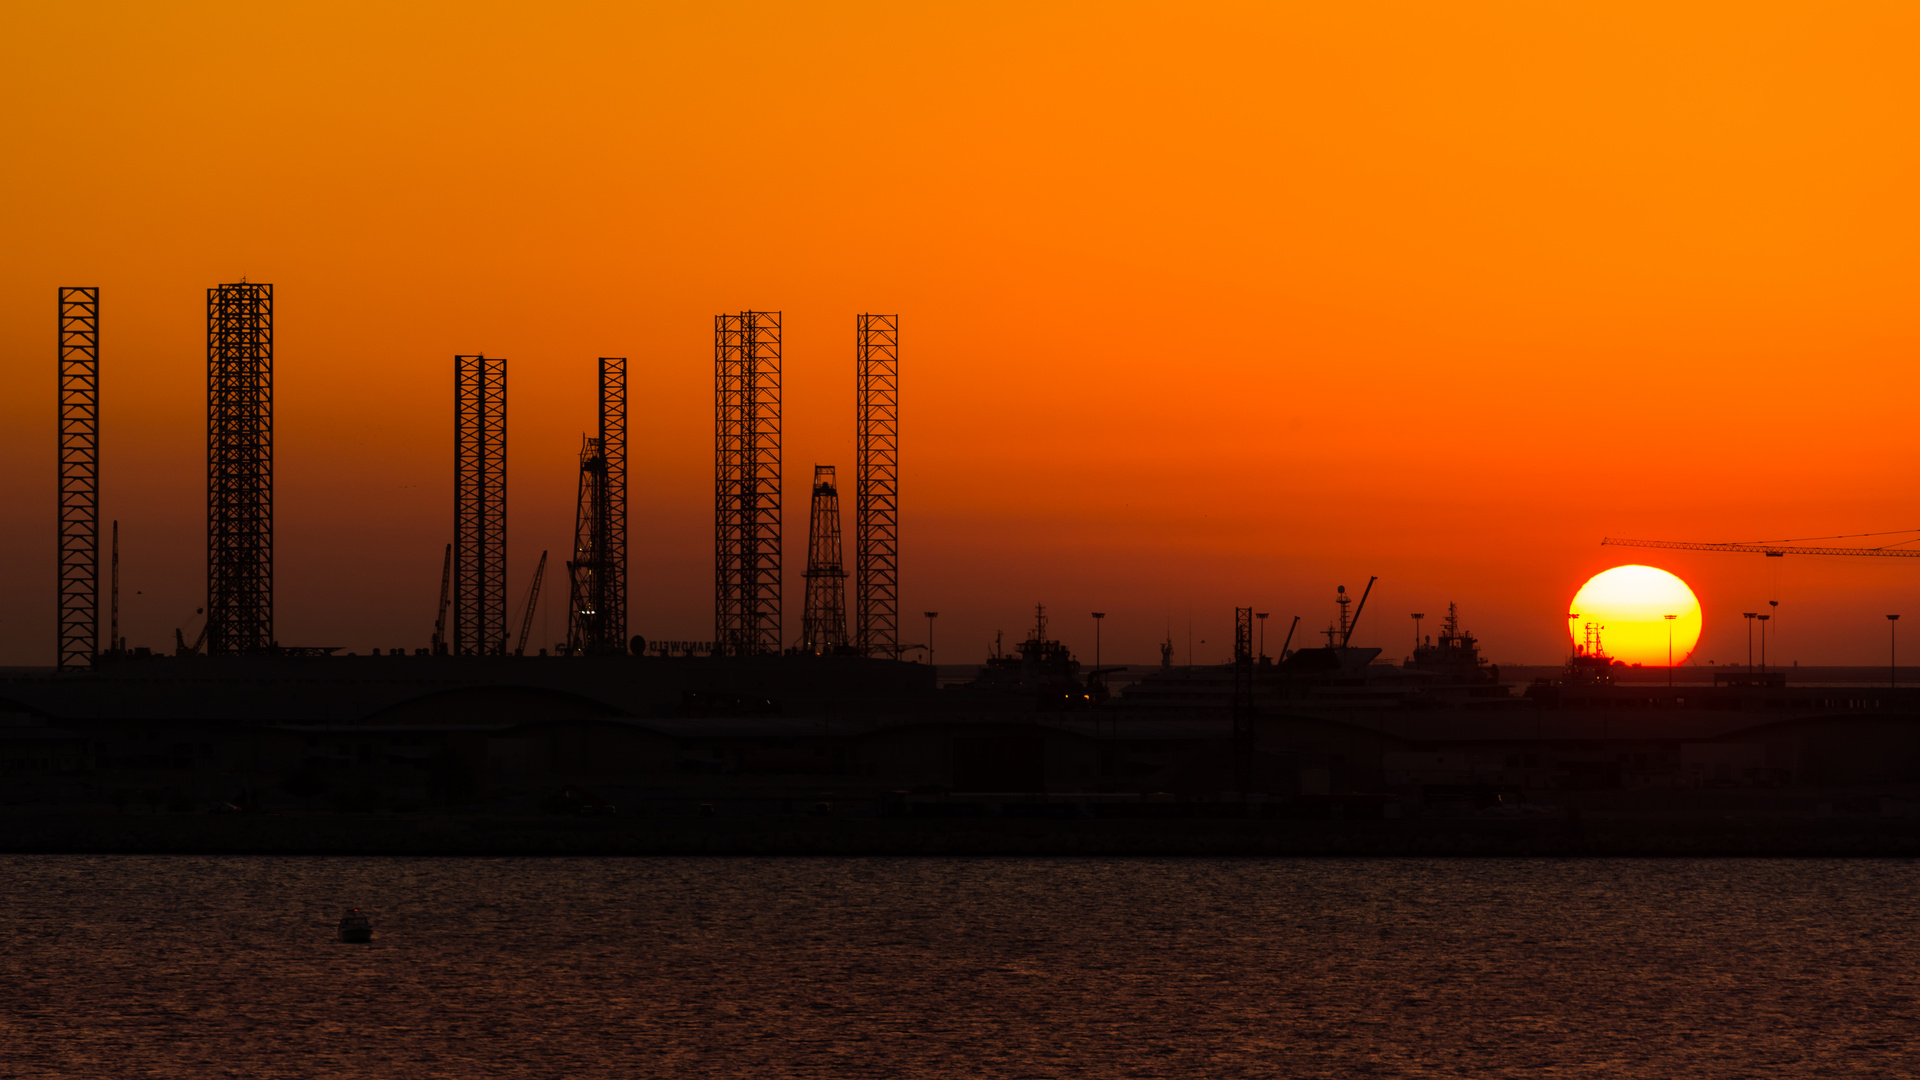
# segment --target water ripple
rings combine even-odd
[[[993,1077],[1910,1076],[1920,993],[1920,865],[1910,861],[1728,860],[702,859],[463,859],[0,856],[0,893],[10,926],[0,958],[0,1077]],[[346,905],[373,911],[379,932],[371,946],[336,945],[330,928]]]

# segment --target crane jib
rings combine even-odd
[[[1768,557],[1782,557],[1789,554],[1801,555],[1873,556],[1920,558],[1920,548],[1845,548],[1693,542],[1602,538],[1601,546],[1621,546],[1680,550],[1763,554]]]

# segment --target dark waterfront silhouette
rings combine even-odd
[[[1920,866],[1910,861],[1743,860],[298,859],[15,855],[0,859],[0,891],[13,926],[0,961],[0,1075],[56,1078],[105,1076],[658,1077],[1413,1076],[1562,1075],[1619,1078],[1906,1075],[1920,1028],[1913,1011],[1920,980]],[[366,910],[380,927],[369,945],[338,944],[334,922],[348,904]]]

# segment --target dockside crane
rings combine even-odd
[[[177,627],[175,631],[177,657],[200,656],[208,636],[210,621],[204,621],[193,644],[189,646],[185,641],[183,631]],[[198,608],[194,614],[199,616],[204,614],[204,608]]]
[[[453,545],[449,543],[446,548],[440,590],[437,619],[432,639],[432,655],[445,655],[447,651],[446,640],[446,623],[450,598],[450,581]]]
[[[543,550],[533,578],[514,655],[523,656],[529,637],[547,560],[548,552]]]
[[[1651,540],[1602,537],[1601,546],[1637,547],[1676,550],[1761,554],[1772,559],[1792,555],[1871,556],[1920,558],[1920,549],[1902,546],[1920,542],[1920,537],[1911,536],[1920,530],[1900,530],[1902,531],[1807,538],[1802,540],[1832,540],[1897,535],[1907,535],[1910,539],[1877,547],[1840,547],[1798,546],[1802,541],[1770,541],[1721,543]]]
[[[1343,618],[1341,641],[1341,647],[1348,647],[1353,632],[1357,627],[1358,621],[1363,614],[1366,602],[1372,587],[1378,580],[1378,576],[1370,576],[1368,583],[1364,590],[1358,606],[1350,623]],[[1341,611],[1344,617],[1344,604]]]

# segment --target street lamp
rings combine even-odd
[[[1102,621],[1105,616],[1105,612],[1091,612],[1092,617],[1095,621],[1096,639],[1096,647],[1095,668],[1097,669],[1100,665],[1100,630]]]
[[[1678,615],[1667,614],[1662,617],[1667,622],[1668,640],[1668,663],[1669,689],[1673,688],[1673,625]]]
[[[1748,613],[1743,613],[1743,617],[1748,620],[1749,640],[1749,674],[1753,674],[1753,621],[1758,617],[1757,613],[1750,612]]]
[[[1767,670],[1766,657],[1766,624],[1772,617],[1768,614],[1758,614],[1757,618],[1760,623],[1761,656],[1760,669],[1763,674]]]
[[[1897,685],[1897,680],[1895,663],[1896,653],[1896,646],[1895,633],[1897,620],[1901,617],[1897,614],[1889,614],[1887,617],[1889,621],[1890,639],[1890,689]]]
[[[1424,617],[1424,613],[1412,613],[1411,617],[1415,623],[1416,630],[1415,643],[1415,653],[1416,657],[1422,642],[1421,631],[1421,621]]]
[[[929,622],[927,651],[929,666],[934,669],[934,676],[936,687],[938,683],[937,668],[934,664],[933,629],[933,621],[937,618],[939,613],[935,611],[928,611],[923,613]]]
[[[1264,651],[1264,623],[1270,613],[1262,612],[1257,612],[1256,617],[1259,621],[1259,627],[1258,650],[1259,658],[1263,663],[1266,658]]]

